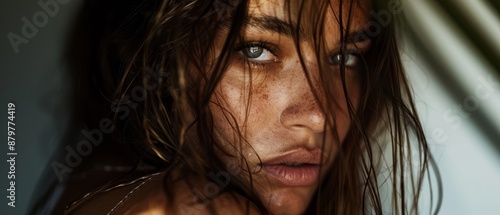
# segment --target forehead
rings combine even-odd
[[[310,30],[312,20],[315,20],[320,12],[320,7],[324,7],[324,28],[326,32],[339,31],[339,24],[341,19],[345,29],[349,23],[349,30],[359,30],[363,28],[369,20],[369,14],[370,4],[369,0],[302,0],[251,0],[249,6],[249,17],[275,17],[293,23],[297,23],[299,11],[301,11],[301,21],[300,26],[306,30]]]

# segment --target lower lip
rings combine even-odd
[[[319,165],[309,165],[291,166],[279,164],[273,164],[271,165],[262,165],[263,172],[275,178],[282,183],[287,186],[309,186],[314,184],[318,181],[319,173]]]

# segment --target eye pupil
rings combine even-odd
[[[263,48],[257,46],[254,46],[244,49],[244,54],[249,58],[257,58],[262,55],[263,51],[264,51]]]
[[[351,54],[338,54],[330,58],[330,63],[337,65],[340,65],[342,61],[347,66],[351,66],[351,64],[355,64],[356,63],[355,56],[354,56]]]
[[[257,52],[259,48],[257,47],[251,47],[250,50],[251,53],[256,53]]]
[[[340,63],[342,60],[343,59],[343,55],[339,55],[341,54],[337,55],[336,56],[336,60],[335,58],[336,62]]]

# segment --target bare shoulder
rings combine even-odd
[[[210,209],[214,209],[220,214],[241,214],[245,212],[246,201],[241,197],[236,197],[227,193],[222,193],[211,198],[207,198],[203,193],[205,183],[188,184],[183,180],[175,180],[174,184],[169,185],[173,187],[171,191],[176,195],[170,195],[173,199],[168,199],[164,188],[165,178],[165,173],[158,173],[142,177],[123,183],[114,186],[96,194],[85,197],[70,206],[64,214],[89,215],[109,214],[142,215],[169,215],[173,214],[196,215],[206,215],[211,214]],[[258,214],[252,209],[250,214]],[[169,200],[172,204],[169,206],[166,201]]]
[[[164,173],[156,173],[131,180],[105,189],[99,192],[89,194],[74,203],[66,210],[65,214],[87,215],[106,214],[147,214],[164,215],[169,214],[166,203],[167,200],[164,192],[163,185]]]

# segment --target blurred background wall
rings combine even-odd
[[[47,169],[52,161],[51,157],[60,142],[67,127],[69,106],[68,101],[69,78],[62,57],[66,34],[82,1],[78,0],[52,1],[39,1],[43,2],[57,2],[58,8],[54,6],[49,6],[50,15],[36,0],[2,0],[0,4],[1,25],[0,30],[0,104],[4,121],[0,125],[0,149],[0,197],[0,214],[26,214],[30,203],[31,197],[40,193],[40,188],[35,189],[42,172]],[[16,106],[15,120],[16,126],[16,150],[18,154],[16,158],[16,190],[15,209],[7,205],[7,173],[9,167],[7,161],[7,117],[7,102],[13,102]],[[14,48],[8,36],[10,32],[26,39],[15,48]],[[25,23],[24,19],[36,26],[36,33],[27,28],[24,30],[27,34],[23,36],[23,27]],[[33,17],[37,17],[38,21],[33,22]]]
[[[430,147],[438,164],[443,184],[443,197],[441,214],[500,214],[498,203],[500,199],[500,70],[500,2],[484,0],[404,0],[404,13],[408,21],[407,39],[404,48],[405,55],[403,57],[410,79],[415,91],[415,97],[421,119],[428,138]]]

